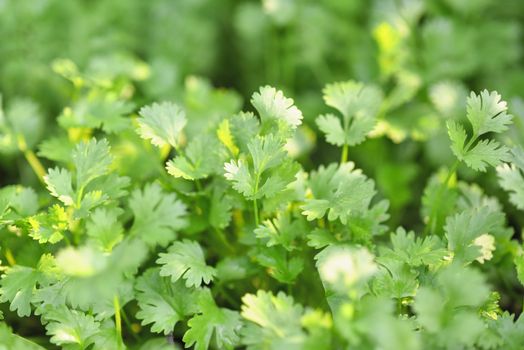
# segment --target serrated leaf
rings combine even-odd
[[[157,333],[163,333],[167,335],[173,331],[177,323],[182,320],[187,316],[193,315],[199,311],[198,303],[198,298],[199,292],[188,288],[184,284],[181,280],[173,284],[168,278],[162,278],[159,274],[159,269],[149,269],[140,277],[137,280],[135,288],[137,292],[136,297],[140,310],[135,316],[142,321],[142,325],[146,325],[151,324],[151,331]]]
[[[80,189],[84,187],[93,180],[101,176],[105,175],[109,172],[109,168],[112,163],[112,158],[108,141],[104,139],[98,141],[94,138],[86,143],[79,143],[76,147],[72,154],[72,159],[76,169],[76,188]]]
[[[407,232],[402,228],[398,228],[395,234],[391,234],[392,249],[385,248],[383,251],[383,255],[405,263],[411,266],[430,265],[434,265],[442,262],[448,253],[447,250],[442,247],[442,243],[437,236],[428,236],[424,238],[416,237],[413,231]]]
[[[118,220],[118,216],[123,212],[119,209],[113,209],[99,208],[99,209],[94,210],[86,224],[86,231],[87,235],[94,244],[102,250],[110,253],[114,246],[120,242],[123,238],[123,228],[122,223]]]
[[[54,344],[67,347],[69,349],[75,349],[82,350],[88,348],[94,341],[93,337],[99,330],[100,324],[95,320],[93,316],[88,315],[76,310],[70,310],[63,306],[57,309],[52,309],[45,313],[44,318],[49,323],[46,325],[47,335],[51,336],[50,341]]]
[[[204,292],[199,301],[199,306],[200,310],[198,314],[192,317],[188,322],[188,329],[183,338],[186,347],[194,346],[194,350],[207,350],[209,347],[214,334],[214,339],[213,343],[220,349],[232,349],[239,343],[239,332],[242,326],[240,315],[235,311],[217,307],[209,292]]]
[[[7,271],[2,277],[0,284],[0,302],[10,302],[9,310],[16,311],[19,317],[31,316],[31,301],[32,295],[40,276],[38,271],[32,268],[21,266],[15,266],[7,270]]]
[[[347,139],[346,134],[343,128],[339,118],[332,114],[326,114],[318,117],[315,122],[320,130],[325,134],[326,140],[329,143],[338,146],[342,146],[347,143]]]
[[[147,184],[143,190],[137,189],[131,193],[129,205],[134,214],[134,221],[131,229],[131,233],[139,237],[151,246],[159,245],[164,246],[176,238],[177,231],[186,226],[186,206],[173,194],[164,193],[158,184]]]
[[[57,198],[63,203],[68,206],[74,205],[75,201],[75,193],[72,187],[72,177],[71,173],[67,170],[58,168],[49,169],[48,174],[44,176],[44,180],[51,195]]]
[[[53,244],[62,240],[64,231],[69,227],[69,217],[65,211],[64,208],[58,205],[54,205],[49,208],[47,213],[42,212],[27,219],[30,226],[29,236],[41,243],[46,243],[48,242]]]
[[[285,121],[292,129],[298,127],[302,122],[302,112],[292,103],[294,103],[293,99],[285,97],[282,91],[281,91],[269,86],[264,86],[259,89],[259,92],[254,93],[251,100],[252,105],[256,108],[263,122],[265,119],[281,120]]]
[[[138,132],[143,139],[150,140],[152,144],[158,147],[163,147],[168,144],[175,148],[179,146],[182,131],[187,123],[185,112],[181,107],[173,103],[166,102],[154,103],[151,105],[142,107],[139,112],[141,118],[138,119],[139,128]]]
[[[363,211],[367,210],[372,199],[375,194],[375,190],[373,181],[368,179],[358,170],[354,169],[354,164],[350,162],[339,166],[332,164],[326,168],[321,166],[318,171],[311,173],[310,185],[312,190],[313,198],[307,199],[302,207],[302,214],[306,216],[309,221],[321,218],[327,215],[328,221],[333,221],[339,219],[342,223],[346,223],[350,215],[354,212]]]
[[[481,256],[481,246],[477,245],[475,240],[483,234],[489,234],[499,229],[504,226],[505,216],[499,212],[491,210],[489,207],[485,206],[484,207],[467,210],[450,217],[446,220],[446,224],[444,228],[448,242],[448,246],[449,250],[454,252],[454,259],[459,259],[467,264]]]
[[[156,263],[162,265],[160,271],[160,275],[165,277],[170,276],[173,283],[182,278],[186,281],[185,283],[187,287],[200,287],[203,283],[207,284],[211,282],[216,273],[213,267],[206,265],[203,251],[199,244],[193,241],[186,240],[173,243],[168,250],[168,253],[160,253]]]
[[[473,128],[474,135],[479,136],[489,132],[500,133],[508,129],[507,125],[511,124],[512,116],[507,114],[507,103],[501,99],[501,95],[495,91],[489,92],[486,90],[482,90],[478,96],[472,91],[467,100],[467,117]]]

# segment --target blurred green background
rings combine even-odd
[[[298,156],[307,169],[339,159],[339,150],[326,144],[316,131],[314,119],[327,109],[322,100],[322,88],[327,83],[352,79],[379,85],[386,96],[375,138],[350,150],[350,159],[377,181],[381,195],[391,201],[391,226],[401,223],[410,227],[420,225],[420,198],[430,175],[453,160],[444,126],[448,118],[462,119],[465,114],[465,99],[469,91],[496,90],[510,103],[510,110],[515,116],[515,125],[504,141],[509,144],[523,141],[524,92],[523,45],[524,2],[517,0],[391,0],[363,1],[265,0],[259,1],[219,0],[94,0],[74,1],[52,0],[0,0],[0,91],[6,118],[32,127],[26,138],[28,146],[51,160],[59,159],[60,154],[48,155],[52,143],[41,145],[42,140],[56,134],[57,124],[68,129],[70,141],[88,124],[90,114],[129,114],[145,103],[161,100],[182,101],[199,118],[206,118],[217,110],[224,114],[249,106],[249,96],[261,85],[272,84],[292,97],[305,116],[305,124],[301,129]],[[21,182],[29,185],[37,180],[20,153],[11,149],[15,140],[1,139],[0,184]],[[505,204],[506,196],[499,193],[494,173],[478,174],[460,168],[461,179],[478,181],[492,195],[497,195]],[[519,230],[522,220],[507,206],[511,223]],[[232,89],[228,93],[211,87]],[[3,120],[0,128],[8,128]]]

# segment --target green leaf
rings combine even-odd
[[[76,147],[72,154],[72,159],[76,169],[76,184],[78,190],[86,186],[95,179],[108,173],[113,160],[111,155],[108,141],[104,139],[98,141],[94,138],[86,143],[79,143]]]
[[[316,120],[316,123],[319,129],[325,134],[327,142],[340,147],[347,143],[348,143],[347,137],[339,118],[332,114],[327,114],[319,116]]]
[[[381,99],[381,93],[377,88],[370,86],[366,86],[361,83],[353,81],[346,81],[326,85],[323,91],[323,96],[325,103],[329,106],[337,109],[345,118],[359,114],[365,114],[366,117],[373,116],[379,110]]]
[[[168,253],[160,253],[156,262],[161,265],[160,275],[165,277],[170,276],[173,283],[182,278],[186,281],[185,283],[188,288],[192,286],[196,287],[200,287],[202,283],[207,284],[211,282],[216,273],[214,268],[206,265],[203,251],[199,244],[193,241],[186,240],[173,243],[168,250]]]
[[[267,248],[262,246],[256,250],[253,255],[254,260],[262,266],[266,267],[268,274],[280,282],[288,284],[291,284],[296,281],[297,277],[304,269],[304,259],[300,256],[288,256],[287,252],[282,246]]]
[[[29,236],[41,243],[46,243],[48,242],[53,244],[62,240],[64,231],[68,230],[69,224],[69,218],[64,208],[59,205],[50,206],[47,213],[42,212],[36,215],[29,217],[27,220],[30,226]]]
[[[164,246],[176,238],[177,231],[185,227],[186,223],[186,207],[182,202],[178,200],[175,194],[168,194],[164,193],[158,184],[147,184],[143,190],[137,189],[131,194],[130,198],[129,205],[134,214],[134,221],[131,229],[131,233],[139,237],[151,246],[159,245]]]
[[[293,298],[280,291],[276,296],[269,292],[259,290],[256,295],[252,294],[247,294],[242,297],[243,306],[242,304],[241,314],[244,319],[250,321],[242,331],[243,338],[242,342],[247,345],[263,346],[262,344],[268,348],[285,348],[286,345],[293,349],[297,349],[297,343],[301,342],[305,336],[300,324],[300,320],[303,310],[302,306],[295,304]]]
[[[70,310],[64,306],[57,309],[51,309],[44,314],[44,319],[49,323],[46,325],[47,335],[51,336],[50,341],[54,344],[70,349],[86,350],[94,341],[94,337],[99,331],[100,324],[95,320],[93,316],[88,315],[76,310]]]
[[[447,125],[448,133],[452,142],[451,148],[456,157],[461,161],[464,161],[468,166],[474,170],[484,172],[489,164],[495,167],[503,161],[509,160],[509,153],[507,147],[492,139],[485,139],[479,140],[479,136],[489,132],[499,133],[503,131],[507,130],[507,125],[511,124],[512,116],[505,113],[507,109],[506,104],[496,92],[489,93],[485,90],[478,96],[472,92],[468,100],[467,117],[471,124],[473,133],[470,139],[466,142],[468,138],[467,134],[464,128],[460,123],[453,121],[448,121]]]
[[[481,236],[490,234],[504,226],[505,216],[500,212],[491,210],[488,206],[478,208],[470,209],[450,217],[446,220],[445,231],[449,250],[454,253],[454,258],[467,263],[480,258],[483,254],[482,247],[483,249],[482,241],[475,241]]]
[[[32,268],[21,266],[15,266],[7,270],[7,271],[2,277],[0,284],[0,302],[10,302],[9,310],[16,311],[19,317],[30,316],[31,312],[31,299],[40,275],[38,271]]]
[[[145,106],[140,109],[139,113],[141,117],[137,120],[139,125],[138,132],[143,139],[150,140],[152,144],[158,147],[162,147],[168,144],[177,149],[180,144],[182,131],[187,123],[185,112],[182,108],[175,104],[168,102],[161,103],[154,103],[149,106]]]
[[[167,335],[173,331],[176,324],[187,316],[193,315],[199,311],[198,300],[200,292],[187,288],[181,280],[176,283],[171,283],[170,279],[162,278],[159,274],[159,269],[149,269],[140,277],[137,280],[135,288],[137,293],[136,298],[140,310],[136,315],[137,318],[142,320],[142,325],[152,324],[151,331],[157,333],[163,333]]]
[[[91,241],[100,249],[110,253],[114,246],[120,242],[123,238],[123,228],[122,224],[117,218],[122,214],[122,210],[118,208],[106,209],[105,207],[94,210],[86,224],[86,232]]]
[[[502,161],[509,161],[509,150],[506,146],[500,145],[497,141],[491,140],[481,140],[464,155],[464,160],[467,165],[474,170],[483,172],[486,171],[486,166],[489,165],[496,168]]]
[[[320,130],[326,134],[326,140],[330,143],[339,146],[346,145],[355,145],[361,143],[372,130],[375,125],[377,116],[382,100],[382,94],[380,90],[372,86],[365,86],[364,84],[352,81],[329,84],[324,88],[324,99],[327,105],[337,109],[343,116],[342,124],[338,118],[331,114],[324,115],[319,117],[316,122]]]
[[[269,86],[264,86],[259,89],[259,92],[254,93],[251,100],[252,105],[256,108],[263,122],[266,120],[283,120],[293,129],[299,126],[302,122],[303,117],[301,111],[292,103],[294,103],[293,99],[285,97],[281,91]]]
[[[462,267],[458,264],[452,264],[438,273],[433,287],[421,287],[415,298],[414,309],[417,315],[417,321],[429,336],[427,340],[439,347],[444,347],[448,348],[469,346],[474,343],[478,336],[485,331],[485,326],[481,320],[477,309],[489,298],[489,290],[481,273],[475,270]]]
[[[11,330],[5,323],[1,322],[0,325],[0,350],[45,350],[44,348],[34,343],[15,334],[13,334]]]
[[[521,148],[512,149],[514,164],[503,164],[497,167],[497,172],[500,186],[511,195],[509,197],[511,203],[521,210],[524,210],[524,178],[523,173],[524,169],[524,155]],[[519,155],[522,154],[522,158],[523,160],[519,161]]]
[[[181,177],[188,180],[202,179],[207,177],[212,174],[219,172],[223,161],[219,152],[220,146],[217,140],[204,134],[204,135],[192,139],[184,150],[184,154],[176,156],[175,158],[167,162],[166,166],[167,172],[175,177]]]
[[[188,321],[188,329],[183,338],[186,347],[194,346],[194,350],[206,350],[209,348],[213,335],[215,336],[213,343],[219,349],[232,349],[239,343],[239,332],[242,326],[242,323],[238,312],[222,308],[218,308],[209,292],[207,291],[201,295],[199,303],[200,312]]]
[[[360,170],[354,169],[354,165],[351,161],[342,165],[332,164],[327,167],[321,166],[318,170],[311,173],[311,177],[309,183],[312,192],[313,198],[306,199],[305,203],[302,207],[302,214],[306,216],[309,221],[324,217],[327,214],[328,221],[333,221],[338,219],[345,224],[352,213],[367,210],[372,199],[375,194],[375,190],[373,181],[365,177]]]
[[[68,170],[57,167],[53,169],[49,169],[48,174],[44,176],[44,180],[51,195],[59,199],[63,203],[67,206],[72,206],[75,202],[75,193],[72,187],[72,175]]]
[[[398,228],[395,234],[391,234],[392,249],[386,248],[381,249],[382,255],[405,263],[411,266],[430,265],[435,265],[441,263],[448,254],[447,250],[442,247],[442,243],[437,236],[428,236],[424,238],[419,237],[415,237],[415,233],[411,231],[407,233],[403,228]]]
[[[467,100],[467,117],[472,126],[474,135],[479,136],[489,132],[500,133],[508,129],[508,125],[512,123],[512,115],[507,114],[507,103],[501,99],[501,95],[495,91],[489,92],[486,90],[482,90],[478,96],[472,91]]]

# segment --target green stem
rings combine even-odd
[[[136,333],[132,326],[132,325],[126,313],[124,308],[122,308],[121,311],[121,315],[124,322],[128,329],[129,329],[130,333],[134,339],[138,341],[139,339],[139,338]]]
[[[45,169],[42,164],[38,158],[32,150],[27,148],[27,144],[23,135],[18,135],[18,147],[21,152],[23,152],[24,156],[31,167],[37,176],[40,181],[45,184],[44,177],[46,173]]]
[[[119,340],[122,340],[122,325],[120,309],[120,305],[118,297],[118,295],[115,295],[113,301],[114,305],[115,319],[115,323],[117,336]]]
[[[348,158],[348,144],[344,144],[342,150],[340,164],[343,164],[347,162]]]

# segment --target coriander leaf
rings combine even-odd
[[[253,140],[259,132],[260,126],[259,121],[255,115],[251,112],[240,112],[229,119],[230,125],[231,133],[236,144],[241,152],[246,153],[248,152],[247,148],[247,144]]]
[[[338,146],[342,146],[348,142],[346,135],[339,118],[332,114],[326,114],[318,117],[315,121],[320,130],[324,133],[326,137],[326,141],[331,144]]]
[[[512,119],[512,115],[507,114],[507,103],[501,99],[501,95],[495,91],[489,92],[486,90],[482,90],[478,96],[472,91],[467,100],[467,117],[473,128],[473,134],[477,136],[490,132],[500,133],[508,129],[508,125],[511,124]]]
[[[298,275],[304,270],[304,259],[300,256],[288,256],[287,251],[281,246],[268,248],[262,247],[255,250],[252,254],[255,261],[267,268],[268,274],[280,282],[288,284],[292,284],[296,280]]]
[[[336,108],[345,118],[355,115],[359,113],[367,116],[373,116],[378,110],[381,100],[381,93],[377,88],[365,85],[361,83],[353,81],[345,81],[326,85],[323,91],[323,97],[326,104],[331,107]]]
[[[505,219],[503,214],[497,211],[493,211],[489,207],[485,206],[484,207],[467,210],[450,217],[446,220],[446,224],[444,228],[448,244],[448,249],[454,253],[454,259],[458,259],[463,262],[468,263],[483,256],[481,248],[483,248],[482,241],[475,241],[484,234],[489,234],[503,226]]]
[[[324,88],[324,99],[327,105],[337,109],[343,116],[343,122],[331,114],[320,116],[317,120],[317,125],[326,135],[327,142],[340,146],[345,144],[350,145],[355,145],[361,143],[372,130],[375,125],[377,116],[382,100],[382,94],[380,90],[371,86],[365,86],[364,84],[352,81],[329,84]]]
[[[215,337],[213,343],[220,349],[232,349],[239,343],[239,332],[242,326],[242,323],[238,312],[222,308],[218,308],[208,290],[201,295],[199,302],[199,307],[200,311],[188,321],[188,329],[183,338],[186,348],[195,345],[194,350],[208,350],[213,334]]]
[[[229,195],[225,194],[225,191],[218,186],[215,186],[212,195],[210,199],[209,220],[210,225],[215,228],[219,229],[223,229],[229,225],[232,216],[233,200]]]
[[[239,159],[239,161],[233,160],[224,164],[225,175],[224,173],[225,178],[233,183],[233,188],[240,193],[246,197],[251,198],[255,197],[256,193],[255,186],[255,182],[249,170],[249,168],[245,161]]]
[[[242,317],[250,322],[242,331],[242,342],[247,345],[260,346],[263,344],[269,348],[283,348],[287,345],[296,350],[298,344],[305,335],[301,327],[300,320],[303,310],[302,306],[294,303],[293,298],[280,291],[276,296],[269,292],[259,290],[256,295],[252,294],[247,294],[242,297],[243,304],[241,311]]]
[[[284,144],[274,135],[270,134],[265,137],[257,137],[248,144],[248,148],[251,155],[255,174],[261,174],[265,171],[274,167],[280,164],[286,155],[286,153],[283,148]]]
[[[231,131],[230,123],[229,119],[224,119],[220,124],[217,130],[217,136],[220,141],[228,150],[233,156],[237,156],[239,152],[239,149],[235,143],[233,135]]]
[[[2,276],[0,283],[0,302],[10,302],[9,310],[16,311],[19,317],[30,316],[31,312],[31,306],[30,302],[37,283],[40,277],[40,272],[32,268],[21,266],[15,266],[8,269],[6,273]]]
[[[198,136],[192,139],[184,150],[184,154],[176,156],[175,158],[167,162],[166,166],[167,172],[175,177],[181,177],[188,180],[192,180],[205,178],[219,171],[223,162],[218,151],[220,146],[217,140],[204,134],[205,135]]]
[[[489,132],[499,133],[508,129],[507,125],[511,124],[512,116],[506,114],[507,107],[505,102],[501,100],[501,96],[495,92],[489,93],[486,89],[476,96],[473,91],[468,99],[467,117],[471,124],[473,131],[472,135],[466,143],[468,136],[464,128],[460,123],[453,121],[448,121],[447,126],[449,136],[451,140],[451,148],[458,160],[463,161],[474,170],[484,172],[489,164],[495,167],[503,161],[509,160],[509,155],[508,148],[492,139],[478,139],[482,135]]]
[[[99,331],[100,324],[95,320],[93,316],[88,315],[76,310],[71,310],[64,306],[48,310],[42,317],[49,323],[46,325],[47,335],[51,336],[50,341],[55,345],[63,346],[68,349],[81,350],[87,349],[94,341],[94,337]]]
[[[67,170],[58,168],[49,169],[48,174],[44,176],[44,180],[51,195],[57,198],[63,203],[68,206],[74,205],[75,201],[75,193],[72,187],[72,177],[71,173]]]
[[[302,207],[302,214],[306,216],[309,221],[321,218],[327,215],[329,221],[333,221],[339,219],[342,223],[346,223],[352,212],[367,211],[372,198],[375,194],[375,190],[373,181],[365,177],[360,170],[354,169],[354,164],[350,162],[339,166],[332,164],[326,168],[322,166],[316,171],[312,172],[309,183],[313,198],[306,199],[305,203]]]
[[[72,154],[72,159],[76,169],[76,180],[77,190],[80,190],[93,180],[108,173],[113,160],[111,155],[108,141],[104,139],[98,141],[94,138],[86,143],[79,143],[76,147]]]
[[[182,131],[187,123],[185,112],[182,108],[175,104],[168,102],[161,103],[154,103],[149,106],[145,106],[140,109],[139,113],[141,117],[137,120],[139,125],[138,132],[143,139],[150,140],[152,144],[158,147],[162,147],[168,144],[177,149],[180,144]]]
[[[443,248],[440,239],[436,236],[428,236],[424,238],[416,237],[413,231],[407,232],[402,228],[398,228],[395,234],[391,234],[392,249],[386,248],[382,248],[382,255],[405,263],[411,266],[430,265],[435,265],[442,262],[448,253],[446,249]]]
[[[173,284],[168,278],[162,278],[159,274],[159,269],[154,268],[146,271],[142,276],[138,278],[135,287],[137,293],[136,298],[140,311],[137,312],[136,317],[142,320],[142,325],[152,324],[151,328],[151,332],[168,334],[173,331],[176,324],[187,316],[193,315],[199,311],[198,303],[198,297],[200,292],[187,288],[181,280]]]
[[[0,322],[0,350],[45,350],[44,348],[24,338],[13,333],[9,327],[3,322]]]
[[[42,212],[27,219],[30,227],[29,236],[41,243],[46,243],[48,242],[53,244],[58,242],[63,239],[63,232],[69,228],[69,217],[63,207],[59,205],[54,205],[49,208],[47,213]]]
[[[134,221],[131,229],[131,233],[139,237],[150,246],[160,245],[164,246],[176,238],[176,231],[186,226],[186,206],[173,194],[168,194],[164,193],[158,184],[147,184],[143,190],[137,189],[133,191],[130,197],[129,205],[134,214]]]
[[[482,172],[486,171],[486,166],[489,165],[496,167],[503,161],[509,160],[509,151],[507,147],[499,144],[497,141],[491,140],[481,140],[464,155],[464,160],[467,165],[474,170],[477,170]]]
[[[122,210],[118,208],[106,209],[105,207],[94,210],[86,224],[86,232],[91,241],[100,249],[110,253],[114,246],[120,242],[123,238],[123,228],[122,223],[118,220],[118,216],[122,214]]]
[[[450,348],[472,344],[486,328],[480,318],[477,309],[489,298],[489,289],[481,273],[476,270],[465,268],[457,264],[452,264],[439,272],[436,277],[434,287],[424,286],[420,288],[415,298],[414,309],[417,315],[417,321],[430,336],[430,340],[440,347]]]
[[[293,129],[299,126],[302,122],[302,112],[297,107],[293,105],[294,101],[290,98],[286,98],[281,91],[269,86],[264,86],[259,89],[259,92],[254,93],[252,97],[251,102],[260,115],[262,121],[269,120],[283,120]]]
[[[168,253],[160,253],[156,262],[161,265],[160,275],[164,277],[171,277],[172,282],[176,282],[181,278],[185,278],[187,287],[200,287],[202,283],[209,284],[216,274],[214,268],[206,265],[203,251],[199,244],[193,241],[185,240],[173,243],[168,250]]]
[[[524,210],[524,178],[523,174],[524,170],[524,151],[520,148],[516,148],[512,150],[513,158],[512,160],[513,164],[503,164],[497,167],[497,172],[500,186],[510,194],[509,198],[511,203],[521,210]]]

